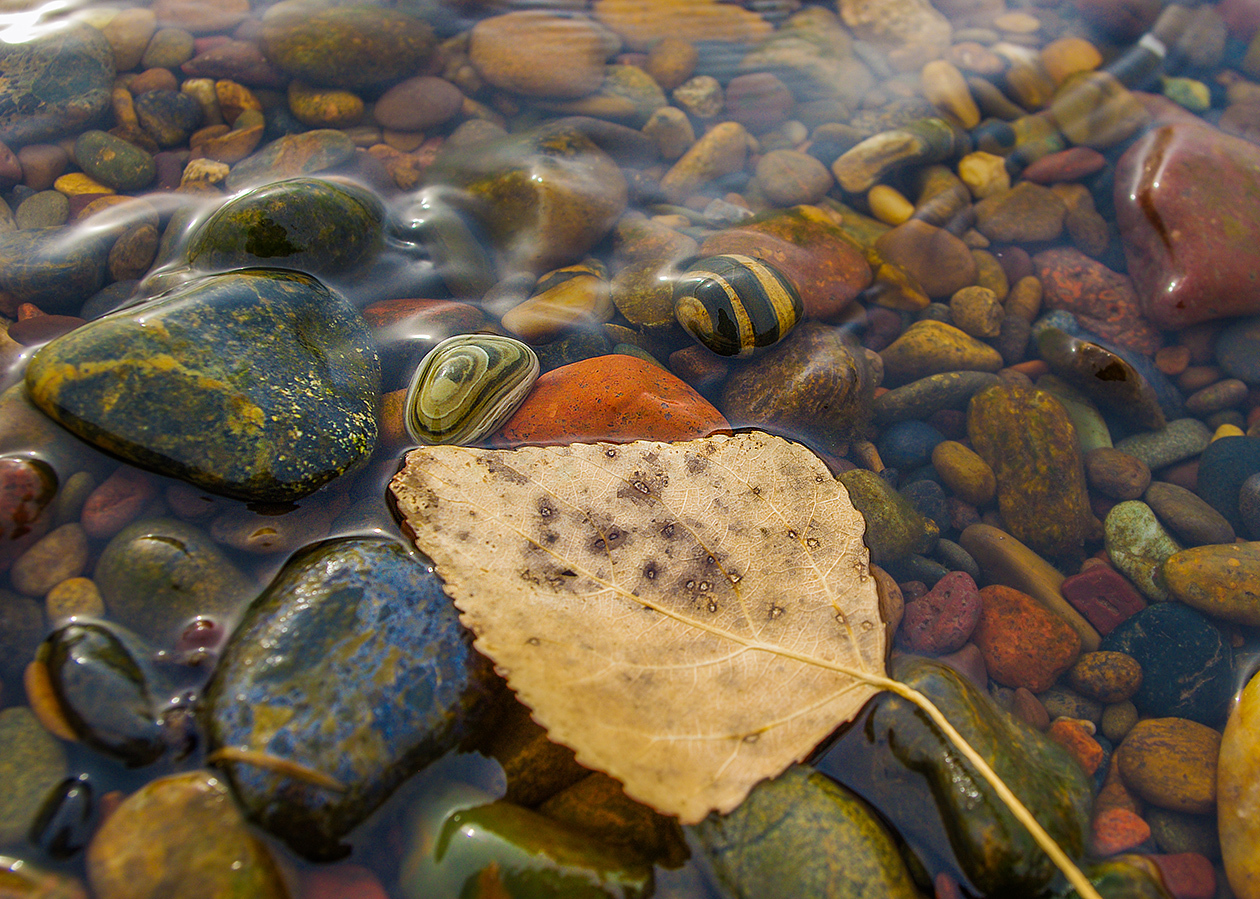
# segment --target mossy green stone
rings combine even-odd
[[[100,31],[89,26],[81,25],[49,32],[26,43],[0,43],[0,141],[14,149],[21,145],[50,141],[72,134],[101,113],[108,106],[115,73],[113,49]]]
[[[31,402],[79,437],[138,466],[181,479],[211,491],[249,501],[288,502],[303,497],[366,460],[376,445],[380,365],[366,324],[350,303],[309,276],[289,271],[256,269],[209,276],[143,305],[92,322],[46,345],[32,358],[25,375]]]
[[[908,499],[893,489],[880,475],[866,469],[855,469],[839,475],[838,479],[846,488],[853,504],[863,516],[866,522],[865,540],[873,563],[881,564],[899,559],[914,553],[927,553],[933,548],[939,537],[939,528],[935,523],[918,512]]]
[[[89,130],[80,135],[75,143],[74,154],[75,160],[84,172],[99,182],[120,191],[138,191],[149,185],[156,176],[156,166],[153,156],[131,143],[106,132],[98,130]]]
[[[690,829],[717,878],[736,899],[762,899],[769,896],[826,897],[833,899],[918,899],[921,895],[913,883],[893,837],[862,798],[823,775],[797,764],[773,780],[759,783],[740,806],[726,816],[713,815]]]
[[[402,11],[367,5],[336,6],[314,12],[305,7],[286,9],[264,17],[260,43],[263,52],[270,61],[289,74],[310,83],[330,87],[359,88],[385,85],[424,70],[436,46],[433,29],[423,20]]]
[[[295,178],[269,184],[236,197],[213,213],[195,232],[187,252],[191,267],[213,272],[253,265],[276,265],[313,274],[345,271],[370,260],[382,248],[384,208],[375,195],[357,185],[312,178]]]

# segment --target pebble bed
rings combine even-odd
[[[550,742],[480,657],[393,515],[387,485],[418,441],[498,446],[688,439],[757,428],[803,443],[823,460],[862,512],[895,674],[933,696],[1108,896],[1260,899],[1260,681],[1253,681],[1260,613],[1260,25],[1257,0],[1186,6],[1143,0],[598,1],[563,3],[161,0],[0,17],[0,323],[0,853],[0,892],[43,897],[222,896],[370,899],[526,896],[1074,896],[1015,822],[969,802],[948,745],[890,696],[873,700],[855,726],[749,799],[730,819],[680,829]],[[472,837],[446,856],[433,846],[459,828]]]

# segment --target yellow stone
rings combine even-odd
[[[1235,425],[1226,423],[1219,426],[1211,437],[1211,443],[1219,439],[1227,437],[1245,436],[1246,431]]]
[[[1006,167],[1006,158],[982,151],[976,151],[965,156],[958,162],[958,176],[967,186],[974,198],[981,199],[992,195],[1004,193],[1010,189],[1010,174]]]
[[[45,597],[46,614],[49,621],[55,623],[72,618],[85,617],[102,617],[105,613],[105,607],[99,590],[91,579],[84,577],[76,577],[62,581],[51,589]]]
[[[1260,899],[1260,777],[1256,777],[1256,759],[1260,749],[1260,675],[1255,675],[1250,680],[1230,714],[1221,743],[1218,761],[1217,796],[1217,818],[1222,860],[1227,880],[1236,899]]]
[[[289,83],[288,102],[290,110],[299,121],[312,128],[344,128],[355,125],[362,119],[365,108],[363,100],[347,90],[318,88],[296,80]]]
[[[1249,626],[1260,625],[1260,543],[1233,544],[1226,544],[1198,546],[1172,554],[1162,565],[1162,574],[1170,592],[1177,600],[1215,619],[1221,619]]]
[[[963,75],[952,63],[944,60],[933,60],[922,67],[921,78],[923,92],[926,98],[944,112],[955,118],[965,129],[975,128],[980,122],[980,112]]]
[[[744,167],[751,138],[743,126],[735,122],[724,122],[715,126],[696,142],[663,177],[660,183],[661,189],[671,202],[681,202],[710,180],[739,171]]]
[[[1017,11],[1004,13],[995,17],[992,21],[993,26],[1002,31],[1014,34],[1033,34],[1041,28],[1040,20],[1029,14]]]
[[[53,185],[54,189],[69,197],[87,194],[115,194],[115,190],[93,179],[89,175],[79,172],[75,172],[62,175],[57,178]]]
[[[880,353],[884,363],[885,376],[891,382],[902,384],[935,374],[950,371],[978,371],[995,372],[1003,367],[1003,359],[996,349],[970,336],[954,326],[933,320],[923,320],[914,323],[889,346]]]
[[[893,187],[882,184],[877,184],[868,191],[867,199],[872,215],[879,220],[889,225],[896,226],[910,219],[914,213],[914,205],[902,194]]]
[[[557,338],[567,329],[582,322],[608,322],[616,310],[611,300],[609,282],[601,278],[579,275],[561,283],[520,303],[502,316],[501,323],[505,329],[526,342],[537,343]]]
[[[596,0],[591,10],[595,18],[622,38],[627,49],[640,51],[648,49],[655,41],[670,37],[690,42],[701,41],[720,41],[739,44],[754,45],[773,34],[773,27],[760,16],[735,4],[716,2],[712,0]]]
[[[1092,43],[1077,37],[1066,37],[1053,41],[1042,48],[1040,55],[1041,62],[1046,71],[1056,84],[1060,84],[1075,73],[1097,69],[1102,63],[1102,56]]]

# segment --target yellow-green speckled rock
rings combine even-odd
[[[1009,533],[1040,554],[1065,560],[1080,557],[1091,516],[1082,458],[1071,418],[1056,398],[1039,389],[1001,384],[985,389],[973,397],[968,408],[968,435],[977,453],[993,468],[996,477],[999,508]]]
[[[884,362],[885,382],[891,384],[903,384],[943,372],[966,371],[997,372],[1004,364],[997,350],[949,324],[932,320],[922,320],[914,323],[880,354]]]
[[[841,474],[838,479],[846,488],[854,505],[862,514],[866,522],[865,540],[873,563],[882,563],[902,558],[912,553],[922,553],[930,551],[939,537],[939,529],[936,523],[920,514],[911,503],[877,473],[863,469],[855,469]]]
[[[725,816],[712,815],[691,830],[718,879],[736,899],[762,899],[769,896],[826,897],[833,899],[920,899],[892,836],[862,798],[823,775],[799,764],[773,780],[760,783],[736,810]]]
[[[1260,625],[1260,543],[1198,546],[1175,553],[1165,561],[1162,570],[1164,582],[1174,597],[1209,616],[1251,626]]]

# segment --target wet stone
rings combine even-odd
[[[1076,661],[1081,649],[1080,638],[1063,620],[1022,592],[1002,585],[990,585],[979,592],[982,610],[973,638],[983,655],[991,679],[1010,687],[1024,687],[1035,693],[1045,691]]]
[[[1205,444],[1199,461],[1197,482],[1195,492],[1226,518],[1239,531],[1243,524],[1239,504],[1240,495],[1243,484],[1253,475],[1260,472],[1260,439],[1252,437],[1228,437]]]
[[[1043,285],[1043,306],[1049,310],[1066,310],[1077,316],[1082,326],[1103,338],[1145,354],[1152,354],[1163,343],[1160,334],[1143,316],[1138,295],[1129,276],[1114,271],[1073,248],[1064,247],[1041,251],[1033,257],[1037,275]]]
[[[1234,320],[1227,323],[1218,336],[1215,345],[1215,359],[1227,373],[1251,385],[1260,384],[1260,316]]]
[[[800,439],[833,452],[838,443],[858,433],[869,419],[874,384],[873,375],[861,349],[854,346],[841,330],[814,322],[803,322],[794,332],[765,354],[731,372],[717,404],[728,422],[737,427],[751,425]]]
[[[165,754],[167,745],[158,717],[156,692],[137,659],[133,640],[127,641],[101,623],[72,623],[51,634],[40,648],[38,658],[46,667],[59,712],[76,736],[94,750],[121,761],[130,768],[152,764]]]
[[[1111,562],[1131,580],[1150,601],[1163,602],[1171,598],[1162,574],[1162,566],[1167,559],[1182,548],[1164,528],[1149,506],[1139,501],[1126,501],[1113,506],[1104,520],[1105,546]]]
[[[41,228],[0,234],[0,288],[22,302],[33,303],[46,313],[74,313],[91,296],[104,286],[109,246],[107,241],[78,229],[66,228]]]
[[[724,817],[713,817],[692,829],[718,880],[740,896],[773,895],[825,896],[848,899],[877,895],[891,899],[915,899],[919,894],[891,836],[867,804],[855,794],[819,773],[797,764],[775,779],[759,784],[735,812]],[[848,860],[842,866],[834,863],[839,857]]]
[[[103,131],[91,130],[80,135],[75,144],[75,159],[87,174],[114,189],[125,191],[137,191],[149,185],[157,174],[152,156],[134,145]]]
[[[1227,519],[1197,495],[1181,486],[1157,480],[1146,490],[1143,499],[1153,510],[1165,526],[1185,545],[1191,547],[1209,544],[1231,543],[1235,538],[1235,532]]]
[[[218,271],[255,265],[275,265],[312,274],[337,273],[370,262],[382,246],[385,211],[375,195],[353,183],[314,178],[296,178],[275,182],[235,197],[199,225],[186,251],[189,264],[202,271]]]
[[[1089,485],[1109,497],[1119,500],[1131,500],[1141,498],[1152,480],[1150,469],[1138,458],[1122,451],[1109,447],[1102,447],[1088,451],[1084,458]]]
[[[456,115],[462,107],[464,98],[460,90],[447,80],[430,76],[418,76],[398,83],[383,94],[373,107],[373,116],[383,128],[401,131],[422,131],[444,122]]]
[[[968,434],[977,453],[993,468],[997,482],[999,508],[1011,534],[1038,552],[1052,557],[1072,558],[1081,554],[1090,517],[1084,467],[1074,428],[1061,404],[1045,391],[1004,385],[989,388],[973,397],[968,409]]]
[[[142,316],[126,315],[97,320],[45,346],[30,363],[25,376],[34,403],[79,436],[141,467],[187,480],[206,489],[248,500],[287,501],[306,495],[364,460],[375,445],[379,364],[365,325],[349,304],[306,275],[274,270],[244,270],[201,279],[144,306]],[[159,435],[146,425],[156,415],[167,425]],[[121,387],[125,397],[108,401]],[[225,346],[240,347],[228,355]]]
[[[1103,650],[1124,652],[1137,660],[1143,671],[1143,684],[1131,700],[1145,715],[1160,717],[1182,717],[1214,727],[1224,720],[1235,685],[1233,652],[1220,631],[1208,618],[1181,603],[1173,602],[1153,605],[1133,616],[1112,631],[1100,644]]]
[[[5,568],[46,533],[51,523],[51,515],[44,514],[58,491],[58,479],[55,472],[47,463],[33,459],[13,456],[0,458],[0,569]]]
[[[1207,814],[1214,810],[1216,799],[1217,759],[1221,743],[1221,734],[1212,728],[1184,718],[1168,717],[1141,720],[1128,734],[1117,750],[1116,761],[1126,784],[1144,800],[1158,807],[1191,814]]]
[[[266,145],[233,167],[226,180],[227,189],[234,192],[248,186],[311,174],[333,168],[349,160],[355,152],[355,145],[346,133],[332,129],[317,129],[300,134],[284,136]]]
[[[306,857],[323,858],[340,854],[339,841],[388,797],[403,780],[474,733],[491,703],[493,678],[488,662],[475,652],[432,567],[391,540],[352,538],[317,545],[294,556],[247,612],[231,638],[206,694],[205,719],[212,758],[225,767],[235,794],[252,818]]]
[[[922,320],[914,323],[880,354],[888,383],[898,384],[948,372],[966,371],[977,372],[996,372],[1003,366],[1003,360],[996,350],[949,324],[931,320]]]
[[[1079,339],[1055,327],[1046,327],[1038,331],[1036,339],[1040,355],[1057,375],[1095,401],[1145,429],[1156,430],[1166,425],[1165,415],[1153,388],[1139,372],[1122,357],[1099,344]]]
[[[29,42],[6,44],[0,50],[0,74],[3,84],[0,94],[0,142],[15,148],[25,144],[49,142],[74,133],[104,110],[108,104],[114,75],[114,52],[101,33],[88,25],[53,32]]]
[[[999,383],[998,375],[989,372],[969,371],[948,371],[927,376],[883,393],[874,402],[874,417],[877,422],[885,425],[893,422],[911,419],[925,419],[942,410],[964,409],[972,396],[981,390]]]
[[[880,476],[863,468],[841,473],[837,479],[845,486],[854,505],[863,515],[867,523],[864,540],[871,554],[872,562],[880,564],[903,559],[911,555],[930,551],[939,536],[939,529],[935,523],[925,518],[907,499],[897,492]]]
[[[265,18],[259,43],[268,60],[288,73],[311,83],[334,87],[357,88],[384,85],[423,70],[435,47],[432,28],[423,20],[401,11],[364,5],[351,5],[320,10],[313,13],[295,7]]]
[[[1171,421],[1160,430],[1136,434],[1121,440],[1116,444],[1116,448],[1136,457],[1146,464],[1153,472],[1200,454],[1207,448],[1212,435],[1200,420],[1192,418],[1184,418]]]
[[[202,530],[189,523],[171,519],[147,519],[130,524],[117,533],[103,549],[94,569],[94,578],[110,618],[159,642],[170,642],[193,617],[225,618],[233,614],[250,587],[246,578]]]
[[[1253,544],[1202,545],[1171,555],[1164,563],[1161,572],[1169,591],[1173,597],[1212,618],[1253,626],[1260,623],[1260,548]]]
[[[248,895],[257,899],[284,899],[288,894],[278,868],[266,847],[252,834],[223,781],[209,771],[198,770],[157,778],[126,798],[95,834],[88,848],[87,871],[94,895],[102,899],[154,899],[169,894],[170,883],[197,884],[197,895],[212,896]]]
[[[582,97],[595,91],[603,83],[606,59],[613,46],[606,31],[585,17],[555,15],[540,9],[509,13],[480,20],[470,32],[468,58],[484,79],[495,87],[532,97],[561,98]]]
[[[1111,704],[1127,701],[1140,687],[1143,675],[1141,667],[1135,659],[1122,653],[1114,652],[1093,652],[1082,654],[1067,672],[1068,683],[1077,691],[1099,702]]]
[[[54,529],[43,536],[14,561],[10,571],[10,581],[16,591],[28,596],[41,597],[61,581],[81,575],[90,559],[86,533],[78,523],[68,523]]]
[[[938,866],[980,894],[1032,895],[1039,891],[1058,872],[972,767],[928,720],[905,700],[884,693],[874,699],[851,733],[864,736],[859,755],[833,751],[820,762],[820,768],[871,799],[916,852],[929,852]],[[1091,791],[1084,772],[1061,747],[1002,711],[962,676],[941,663],[911,656],[898,656],[892,663],[893,676],[926,694],[1007,784],[1012,784],[1037,819],[1071,855],[1082,851],[1087,837]]]
[[[941,655],[955,652],[965,644],[979,621],[982,609],[979,591],[973,578],[965,572],[954,571],[938,581],[928,593],[906,605],[899,632],[912,651],[935,655]]]
[[[8,845],[22,841],[36,818],[47,796],[65,776],[67,763],[62,745],[47,732],[26,706],[12,706],[0,712],[0,771],[8,785],[0,797],[0,842]]]
[[[1077,574],[1063,580],[1059,588],[1066,599],[1075,608],[1103,635],[1108,634],[1124,621],[1146,608],[1146,602],[1130,581],[1109,565],[1103,564],[1089,567]]]

